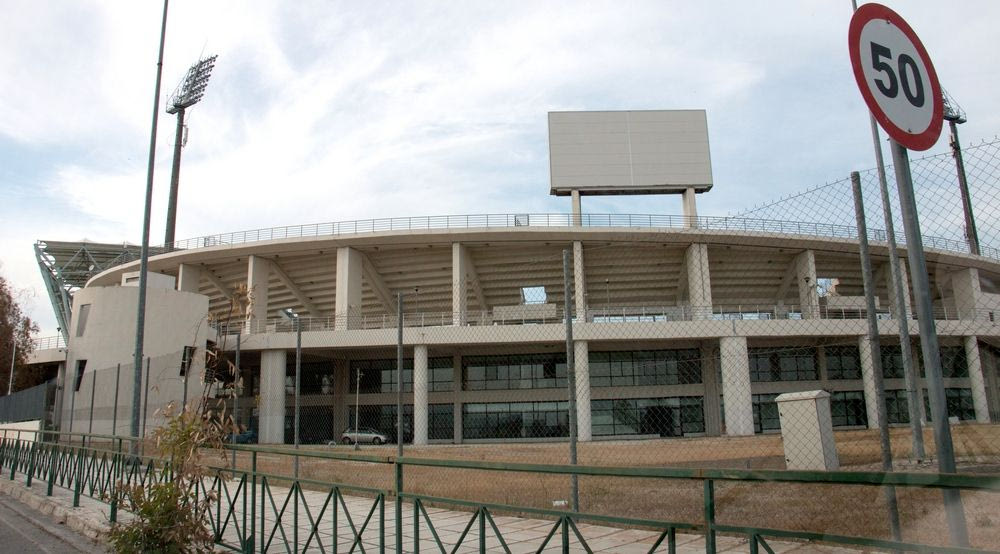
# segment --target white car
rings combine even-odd
[[[374,429],[368,428],[361,428],[356,430],[351,429],[345,430],[341,437],[340,441],[344,444],[363,443],[369,443],[377,445],[383,444],[388,442],[388,437]]]

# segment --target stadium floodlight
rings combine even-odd
[[[198,62],[190,67],[184,80],[173,93],[168,101],[167,113],[174,114],[194,105],[202,99],[218,55],[213,55]]]
[[[949,93],[942,88],[944,111],[943,118],[948,122],[950,130],[950,139],[949,143],[956,163],[956,168],[965,221],[965,233],[970,252],[975,255],[980,255],[980,249],[978,231],[976,226],[971,197],[969,191],[963,157],[959,139],[957,125],[967,122],[967,114]]]
[[[207,87],[217,56],[215,55],[201,60],[190,67],[184,79],[178,86],[167,101],[166,113],[177,115],[177,119],[171,179],[168,203],[164,246],[170,248],[175,240],[175,231],[181,149],[184,142],[184,114],[186,109],[191,107],[201,100]]]

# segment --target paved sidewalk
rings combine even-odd
[[[101,540],[109,528],[109,505],[81,495],[81,506],[73,509],[71,491],[55,486],[52,497],[45,497],[45,483],[36,482],[30,489],[25,486],[24,475],[17,474],[12,482],[7,476],[0,477],[0,493],[12,496],[28,506],[65,522],[66,526],[92,540]],[[334,539],[332,503],[322,510],[327,498],[326,492],[302,491],[305,502],[299,501],[299,542],[303,547],[308,539],[310,552],[331,551]],[[579,523],[578,528],[592,552],[631,554],[646,553],[660,536],[658,532]],[[494,515],[493,519],[512,553],[518,554],[537,551],[554,525],[555,521]],[[267,508],[262,529],[260,511],[261,496],[258,488],[255,551],[259,551],[261,538],[271,541],[269,551],[285,552],[284,537],[291,540],[295,532],[291,521],[294,502],[290,500],[280,524],[276,526],[270,499],[265,500]],[[354,539],[352,524],[359,529],[376,503],[370,498],[345,496],[343,504],[337,503],[339,512],[337,534],[338,551],[350,552]],[[473,513],[425,507],[441,541],[450,552],[473,517]],[[810,543],[767,541],[775,553],[805,552],[854,553],[858,550],[829,547]],[[677,533],[677,553],[691,554],[706,552],[703,535]],[[379,552],[379,510],[375,509],[373,516],[361,537],[365,551]],[[404,551],[412,553],[414,542],[414,512],[412,503],[403,503],[403,524]],[[394,502],[390,498],[385,502],[384,541],[386,551],[392,551],[395,544]],[[742,538],[718,536],[717,552],[749,552],[748,541]],[[236,519],[224,524],[224,540],[230,544],[238,544],[236,525],[243,529],[242,499],[237,499]],[[477,521],[470,528],[457,552],[464,554],[479,551],[479,526]],[[421,552],[440,552],[425,520],[421,517],[419,531]],[[491,527],[486,523],[486,552],[505,552]],[[279,511],[288,493],[288,488],[271,486],[271,495]],[[543,552],[561,552],[561,534],[557,530]],[[570,551],[585,552],[576,537],[570,530]],[[320,522],[313,537],[310,520]],[[229,482],[230,495],[237,489],[237,482]],[[665,541],[657,548],[657,552],[667,552]],[[129,514],[119,511],[120,518],[127,519]],[[345,507],[351,521],[344,516]]]

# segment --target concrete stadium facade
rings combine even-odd
[[[189,376],[201,374],[205,344],[211,340],[232,355],[239,335],[243,388],[237,407],[240,423],[257,429],[261,443],[291,442],[288,422],[294,400],[287,385],[295,367],[296,332],[280,311],[291,308],[302,319],[303,443],[337,440],[358,413],[383,432],[395,416],[396,293],[404,294],[406,440],[415,444],[507,440],[546,440],[565,435],[567,400],[562,250],[572,252],[577,411],[580,440],[654,436],[751,435],[776,429],[775,395],[785,392],[822,389],[832,392],[840,428],[876,427],[874,361],[867,335],[858,242],[850,228],[725,218],[577,214],[537,214],[412,218],[306,226],[227,234],[176,244],[174,251],[150,257],[150,305],[145,349],[153,357],[147,414],[184,395],[178,373],[186,345],[197,348]],[[127,433],[132,373],[118,368],[132,360],[137,261],[102,271],[75,295],[58,412],[63,430]],[[1000,309],[1000,261],[941,248],[927,251],[940,345],[958,360],[944,378],[959,421],[997,422],[1000,332],[992,315]],[[899,345],[886,243],[871,243],[883,345]],[[894,396],[889,423],[901,424],[902,375],[885,368],[885,389]],[[250,290],[249,304],[233,311],[231,297],[237,291]],[[909,317],[910,335],[917,337],[917,321]],[[819,283],[836,285],[831,293],[817,289]],[[632,410],[631,419],[620,421],[621,410]],[[544,299],[525,297],[541,288]],[[654,414],[661,421],[636,424]]]

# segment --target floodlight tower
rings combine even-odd
[[[949,122],[950,132],[950,144],[956,163],[956,169],[959,183],[965,221],[965,232],[971,254],[980,255],[979,240],[975,222],[960,143],[956,126],[967,121],[966,113],[948,93],[942,87],[942,92],[944,103],[944,119]]]
[[[190,67],[183,81],[174,92],[168,101],[167,114],[177,114],[177,120],[167,215],[164,245],[168,247],[174,242],[181,152],[184,141],[184,116],[186,109],[191,107],[201,100],[206,88],[217,57],[214,55],[201,60]]]

